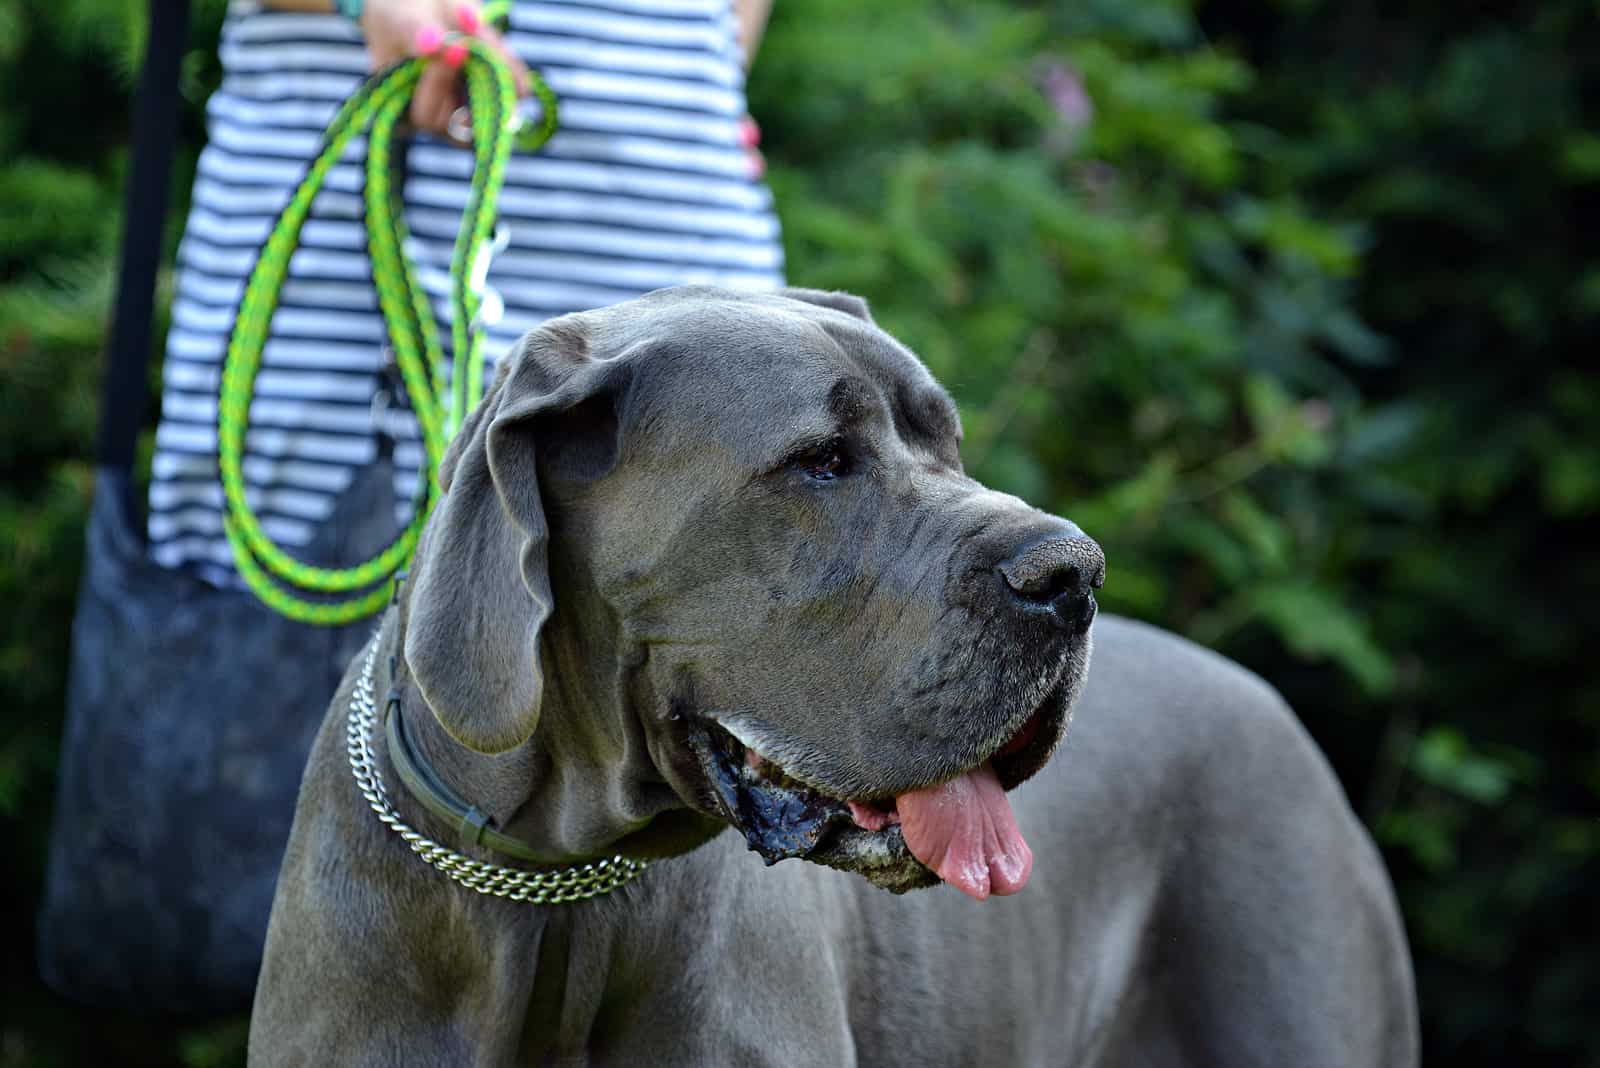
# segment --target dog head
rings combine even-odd
[[[439,479],[446,490],[420,547],[410,597],[405,659],[429,706],[454,739],[481,752],[502,752],[534,736],[556,676],[589,707],[563,708],[564,730],[643,739],[644,755],[622,744],[690,810],[734,824],[769,861],[793,855],[852,870],[896,891],[945,879],[977,897],[1019,889],[1030,862],[1003,793],[1037,772],[1057,745],[1085,676],[1102,554],[1076,527],[967,478],[960,460],[956,407],[915,357],[876,326],[857,297],[797,290],[757,295],[688,287],[549,322],[523,339],[448,451]]]

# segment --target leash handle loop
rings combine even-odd
[[[240,576],[264,602],[292,620],[325,625],[345,624],[379,612],[395,594],[394,575],[407,565],[439,493],[437,472],[447,444],[472,406],[481,401],[486,358],[479,313],[484,298],[468,277],[494,231],[498,199],[513,146],[533,152],[553,135],[557,122],[557,98],[537,73],[529,73],[542,110],[539,124],[516,124],[517,91],[509,66],[482,40],[468,36],[459,41],[472,120],[474,168],[450,269],[451,359],[447,366],[433,308],[405,249],[408,238],[392,152],[397,130],[428,60],[420,57],[401,61],[369,77],[340,108],[324,135],[322,147],[270,232],[247,283],[225,359],[219,394],[218,427],[219,470],[225,497],[224,529]],[[426,458],[413,518],[386,548],[367,561],[348,567],[321,567],[301,562],[271,540],[249,502],[243,468],[250,406],[273,316],[312,203],[352,139],[367,133],[364,197],[373,278],[392,351],[420,430]],[[502,17],[509,3],[486,5],[487,17]]]

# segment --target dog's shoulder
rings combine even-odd
[[[1090,673],[1061,754],[1054,758],[1064,780],[1088,780],[1077,788],[1098,826],[1088,834],[1102,856],[1120,848],[1142,856],[1160,890],[1150,923],[1166,933],[1173,975],[1198,1005],[1227,1006],[1194,1026],[1212,1034],[1217,1048],[1262,1049],[1262,1063],[1326,1064],[1311,1051],[1343,1050],[1335,1064],[1415,1064],[1416,1030],[1412,981],[1395,897],[1376,849],[1324,755],[1281,695],[1258,675],[1192,642],[1145,624],[1108,616],[1097,621]],[[1270,1038],[1266,1018],[1289,1019],[1309,1004],[1320,1008],[1297,1029]],[[1338,985],[1338,973],[1371,977],[1362,991]],[[1345,973],[1319,964],[1335,958],[1348,962]],[[1259,1006],[1265,1017],[1238,1011],[1241,1003]]]
[[[1183,841],[1216,840],[1223,848],[1272,852],[1322,846],[1359,854],[1378,872],[1375,852],[1328,760],[1282,696],[1260,676],[1206,648],[1148,624],[1107,616],[1095,624],[1095,644],[1088,680],[1061,753],[1054,759],[1068,774],[1088,777],[1102,809],[1117,806],[1148,833],[1153,824],[1181,828]]]
[[[1148,759],[1160,762],[1164,776],[1179,770],[1207,777],[1219,771],[1224,780],[1238,781],[1238,774],[1252,765],[1264,771],[1276,767],[1297,777],[1310,772],[1330,779],[1332,773],[1314,742],[1283,697],[1264,679],[1238,664],[1183,637],[1142,622],[1106,614],[1096,623],[1090,675],[1070,733],[1079,732],[1116,744],[1136,746]]]
[[[1325,756],[1282,696],[1263,679],[1239,665],[1188,640],[1142,623],[1109,617],[1096,623],[1096,644],[1087,688],[1068,734],[1066,764],[1073,765],[1072,741],[1081,741],[1078,765],[1099,781],[1102,795],[1128,799],[1146,834],[1156,825],[1171,832],[1164,848],[1183,861],[1193,878],[1247,879],[1277,886],[1279,898],[1327,891],[1326,881],[1340,884],[1339,893],[1364,900],[1360,908],[1387,926],[1393,897],[1375,847]]]

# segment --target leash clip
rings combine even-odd
[[[479,247],[469,278],[469,284],[474,292],[482,295],[486,289],[488,271],[493,260],[506,250],[510,243],[510,231],[503,223],[497,222],[489,241]]]
[[[477,332],[488,326],[493,326],[502,320],[505,309],[504,302],[498,291],[487,284],[487,275],[492,261],[509,247],[511,237],[509,228],[502,223],[497,222],[491,238],[479,248],[469,279],[470,290],[479,297],[479,306],[468,327],[469,331]]]

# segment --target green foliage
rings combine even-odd
[[[0,737],[0,813],[19,822],[11,830],[33,826],[25,817],[47,808],[65,670],[66,628],[75,589],[83,521],[92,475],[87,459],[94,433],[100,335],[107,314],[115,215],[104,207],[116,200],[115,159],[100,159],[96,168],[38,157],[25,135],[33,126],[31,111],[44,102],[24,92],[28,49],[15,40],[0,59],[0,83],[17,91],[9,100],[26,103],[19,111],[9,106],[0,127],[0,157],[12,162],[0,173],[0,463],[7,475],[0,492],[0,594],[9,609],[0,623],[0,697],[12,712]],[[37,23],[59,29],[30,5],[11,3],[0,19],[26,42],[34,35],[54,41]],[[27,835],[29,868],[37,871],[42,835]],[[93,69],[100,54],[88,48],[85,69]]]
[[[1600,382],[1575,368],[1600,318],[1600,265],[1575,224],[1600,191],[1600,136],[1581,87],[1594,85],[1600,46],[1589,8],[1570,0],[1499,14],[1445,5],[1389,11],[1307,0],[1267,7],[1116,0],[1044,4],[813,1],[778,5],[753,83],[796,283],[858,290],[954,391],[964,409],[967,465],[979,476],[1080,522],[1108,551],[1106,606],[1181,630],[1247,663],[1283,689],[1332,759],[1392,866],[1415,950],[1430,1060],[1459,1064],[1600,1065],[1600,1034],[1585,1003],[1600,982],[1593,900],[1600,855],[1600,686],[1582,664],[1583,641],[1600,630],[1600,563],[1587,540],[1600,498]],[[0,367],[0,596],[10,609],[0,624],[0,815],[19,861],[4,901],[13,916],[32,915],[40,876],[94,429],[100,346],[111,293],[130,78],[144,30],[139,7],[112,0],[0,0]],[[238,1020],[193,1026],[101,1016],[97,1028],[37,987],[24,957],[4,967],[14,1015],[0,1038],[0,1064],[237,1064],[243,1043]],[[185,66],[187,160],[201,137],[198,106],[214,77],[218,3],[207,0]]]
[[[1221,12],[1207,29],[1219,38],[1242,32],[1272,57],[1239,111],[1287,146],[1275,183],[1366,229],[1357,300],[1367,321],[1389,340],[1394,363],[1354,377],[1370,413],[1360,459],[1381,479],[1348,519],[1358,584],[1383,647],[1402,652],[1401,686],[1386,703],[1393,734],[1418,740],[1391,748],[1399,767],[1388,802],[1370,811],[1391,858],[1411,927],[1434,1060],[1600,1065],[1600,1033],[1583,1002],[1600,980],[1592,893],[1600,872],[1598,765],[1600,685],[1584,665],[1583,642],[1600,630],[1600,572],[1586,535],[1600,506],[1600,382],[1574,369],[1595,340],[1594,253],[1574,223],[1596,207],[1593,93],[1600,32],[1584,4],[1556,3],[1493,11],[1429,6],[1400,16],[1311,4],[1262,35],[1252,15]]]

